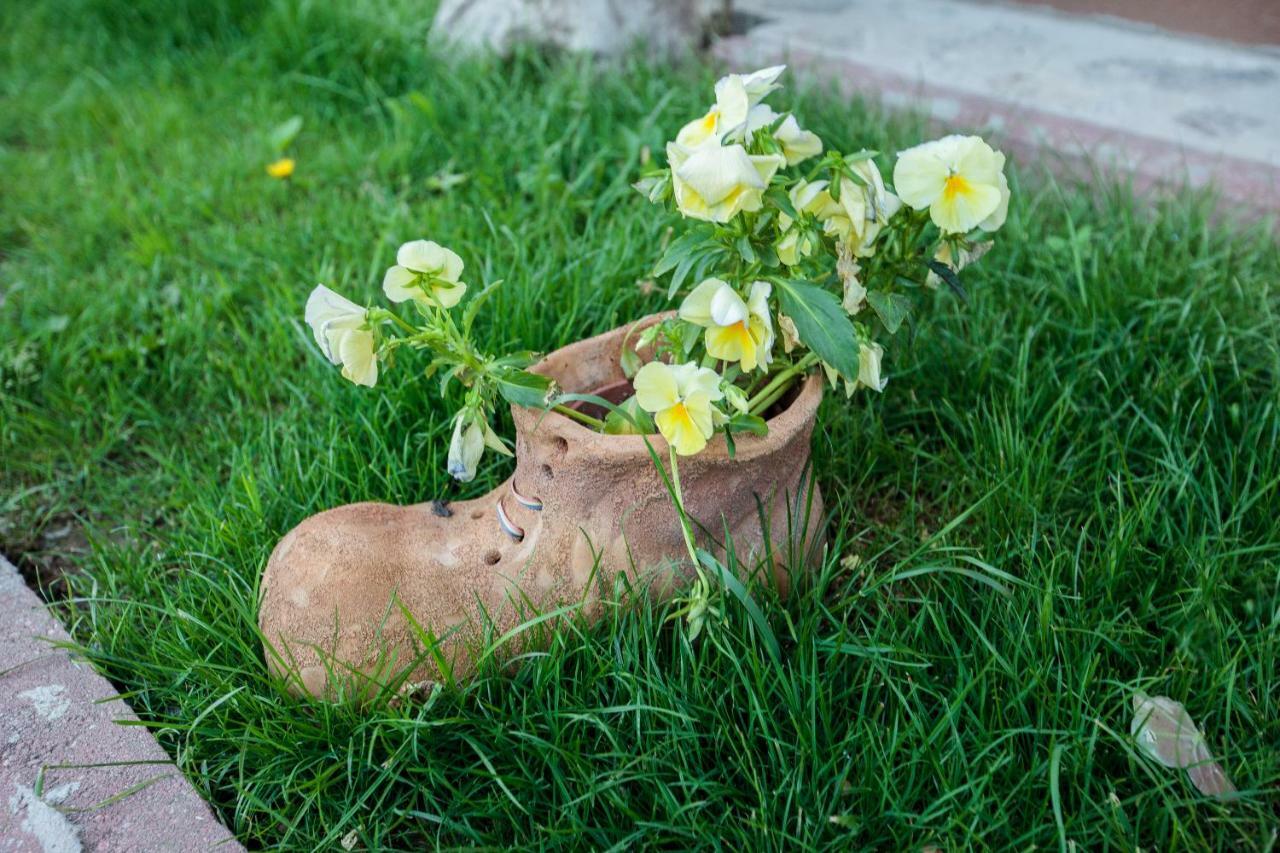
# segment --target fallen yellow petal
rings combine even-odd
[[[296,164],[292,158],[283,158],[267,165],[266,170],[271,177],[279,179],[284,179],[289,177],[294,173]]]

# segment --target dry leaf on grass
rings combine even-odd
[[[1131,726],[1131,733],[1143,753],[1167,767],[1186,770],[1192,782],[1199,791],[1208,796],[1221,797],[1234,793],[1236,788],[1211,754],[1199,729],[1181,704],[1165,696],[1151,697],[1140,691],[1133,696],[1134,717]]]

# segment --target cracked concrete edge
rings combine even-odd
[[[0,853],[102,851],[177,853],[184,851],[243,851],[241,847],[126,704],[118,698],[116,688],[84,662],[52,644],[69,641],[68,634],[10,564],[0,556]]]
[[[941,129],[970,128],[988,132],[1025,165],[1042,162],[1058,174],[1087,180],[1096,174],[1132,179],[1135,190],[1141,193],[1212,187],[1226,204],[1247,219],[1272,218],[1280,211],[1280,167],[1263,159],[1248,158],[1120,128],[1083,117],[1038,109],[1014,97],[1003,98],[998,90],[984,96],[934,79],[906,63],[895,69],[860,61],[856,50],[839,50],[804,37],[805,29],[816,26],[817,17],[762,25],[741,36],[723,39],[714,46],[716,55],[737,70],[785,61],[801,73],[833,79],[847,92],[871,96],[891,108],[914,109],[932,117]],[[839,19],[832,19],[831,26],[841,25]]]

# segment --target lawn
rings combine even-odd
[[[256,631],[256,584],[274,541],[308,514],[349,501],[476,497],[506,476],[500,465],[463,487],[444,474],[449,409],[410,368],[389,372],[374,393],[348,384],[318,355],[300,318],[307,293],[318,281],[371,300],[400,241],[427,236],[460,251],[474,280],[506,280],[476,328],[486,347],[551,349],[665,304],[645,282],[669,223],[627,186],[707,93],[716,69],[629,60],[610,67],[555,55],[451,62],[426,47],[429,9],[407,2],[268,0],[222,4],[52,0],[0,10],[0,551],[49,583],[77,637],[246,846],[331,849],[345,838],[368,850],[432,846],[854,848],[1273,849],[1280,817],[1280,248],[1263,227],[1223,224],[1207,198],[1184,194],[1151,206],[1112,182],[1056,183],[1038,162],[1014,163],[1014,205],[996,246],[970,276],[967,306],[943,291],[881,396],[828,397],[814,440],[816,468],[831,511],[829,560],[783,601],[765,587],[752,590],[782,650],[778,660],[734,597],[693,644],[669,604],[617,607],[600,626],[568,632],[513,672],[494,669],[422,701],[358,709],[293,700],[267,676]],[[1183,701],[1242,793],[1229,803],[1204,800],[1182,775],[1141,759],[1128,735],[1134,689]],[[922,137],[920,122],[805,85],[791,100],[803,122],[845,149],[895,150]],[[267,177],[272,128],[300,115],[292,180]]]

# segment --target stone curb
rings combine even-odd
[[[145,727],[118,696],[115,688],[92,668],[51,644],[70,640],[66,632],[11,565],[0,556],[0,849],[3,853],[101,851],[170,853],[243,850]]]
[[[857,0],[813,0],[796,8],[777,0],[742,0],[743,7],[763,21],[744,35],[721,40],[714,51],[736,69],[785,61],[805,71],[833,78],[847,91],[871,94],[889,106],[918,108],[947,127],[990,129],[1004,147],[1026,163],[1045,162],[1058,173],[1087,178],[1095,172],[1131,177],[1137,191],[1213,186],[1224,200],[1252,219],[1280,212],[1280,148],[1257,131],[1280,129],[1273,103],[1280,103],[1280,56],[1268,51],[1228,45],[1095,19],[1077,19],[1036,10],[970,4],[959,0],[918,0],[909,5],[864,3]],[[1188,86],[1188,93],[1170,92],[1182,75],[1201,74],[1218,87]],[[908,26],[916,40],[898,57],[884,47],[905,39]],[[981,50],[945,50],[948,40]],[[1052,46],[1053,59],[1043,59],[1032,50]]]

